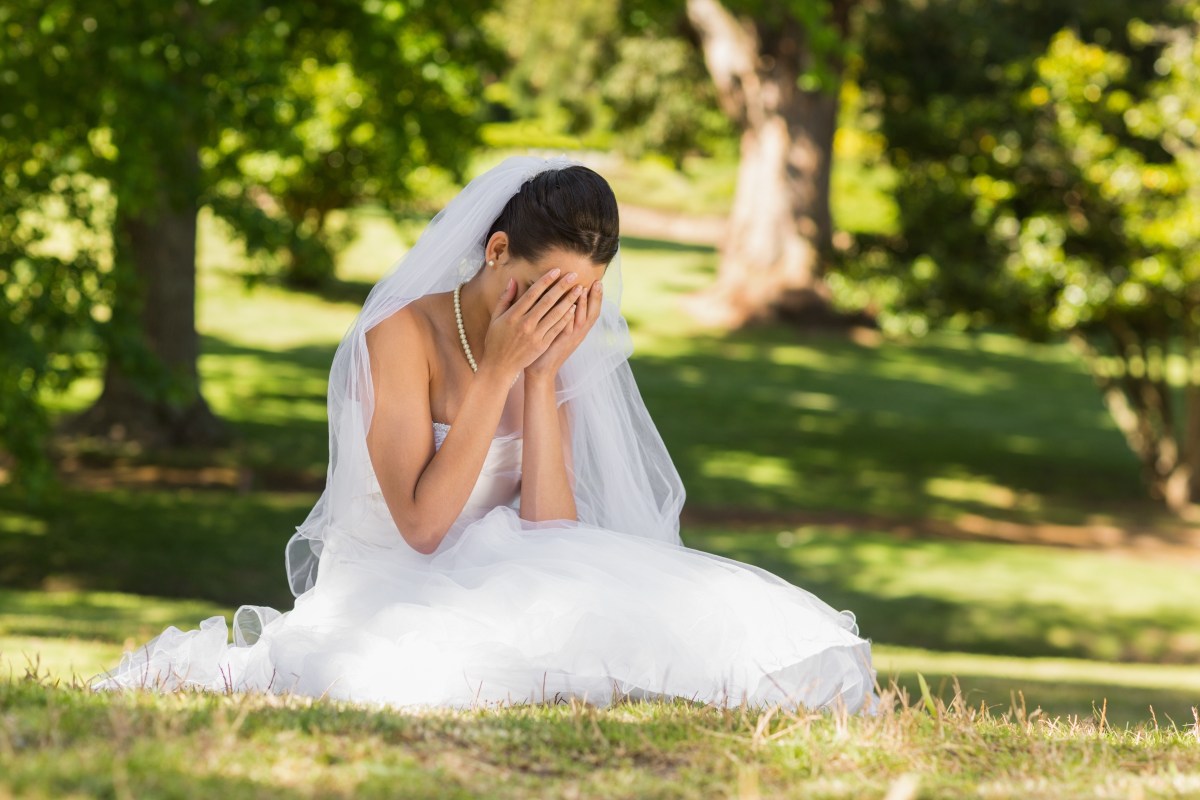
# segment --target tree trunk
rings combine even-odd
[[[1141,464],[1144,482],[1152,496],[1177,515],[1189,514],[1196,495],[1195,486],[1200,458],[1200,391],[1195,383],[1190,382],[1185,391],[1185,429],[1182,437],[1173,423],[1172,397],[1166,383],[1155,381],[1150,373],[1134,374],[1130,366],[1133,353],[1145,357],[1145,347],[1134,341],[1131,330],[1113,337],[1115,344],[1113,357],[1121,363],[1117,369],[1106,363],[1097,347],[1083,333],[1076,331],[1069,339],[1086,361],[1111,416]],[[1200,379],[1200,364],[1193,361],[1192,380]]]
[[[769,26],[734,17],[718,0],[687,0],[688,19],[700,35],[705,60],[724,109],[742,130],[738,180],[728,231],[722,244],[718,279],[713,287],[694,300],[693,311],[716,325],[737,326],[765,318],[786,318],[797,322],[817,324],[844,323],[832,310],[830,293],[822,272],[833,232],[829,200],[833,142],[838,110],[837,88],[811,92],[798,87],[799,76],[812,57],[802,25],[790,17]],[[836,2],[836,21],[844,32],[849,2]],[[834,64],[834,73],[840,76],[840,64]]]
[[[1183,346],[1187,375],[1184,391],[1184,402],[1183,425],[1184,434],[1183,451],[1190,470],[1189,502],[1200,498],[1200,326],[1195,321],[1200,309],[1192,307],[1184,309],[1183,318]]]
[[[199,339],[195,324],[197,204],[194,197],[182,202],[172,195],[164,178],[157,203],[130,215],[119,208],[114,233],[115,269],[123,271],[113,309],[112,328],[125,343],[109,345],[102,394],[93,406],[64,427],[70,432],[136,441],[152,447],[211,445],[228,441],[227,429],[210,410],[201,393],[198,369]],[[171,179],[184,184],[188,171],[198,169],[194,152],[185,159],[186,169]]]

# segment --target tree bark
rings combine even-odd
[[[694,300],[693,311],[713,323],[734,327],[769,317],[825,325],[838,322],[822,268],[833,235],[829,199],[833,144],[838,112],[838,90],[808,91],[798,85],[799,76],[813,57],[802,25],[789,15],[770,25],[736,17],[718,0],[687,0],[688,19],[699,35],[705,60],[724,110],[742,129],[738,180],[727,233],[722,243],[718,277],[713,287]],[[845,33],[850,2],[834,2],[836,22]],[[841,64],[831,64],[840,80]]]
[[[114,269],[123,270],[112,312],[112,328],[117,333],[107,355],[102,394],[93,406],[65,426],[69,432],[137,442],[153,447],[204,446],[227,442],[227,428],[211,411],[201,393],[198,369],[199,339],[196,327],[196,244],[198,207],[194,195],[181,201],[164,176],[156,204],[134,214],[118,208],[114,234]],[[170,179],[186,185],[188,175],[199,169],[194,152],[187,154],[183,171]],[[120,343],[124,331],[129,337]]]
[[[1145,350],[1129,330],[1110,328],[1114,341],[1114,356],[1122,365],[1115,376],[1095,346],[1079,331],[1071,335],[1071,342],[1085,359],[1111,416],[1140,463],[1145,484],[1153,497],[1162,501],[1171,512],[1180,515],[1187,513],[1197,495],[1195,488],[1200,451],[1200,390],[1190,382],[1185,391],[1186,429],[1182,437],[1172,422],[1171,394],[1164,380],[1158,383],[1149,372],[1139,375],[1132,374],[1130,366],[1134,354],[1144,357]],[[1192,375],[1198,377],[1199,364],[1193,367]]]
[[[1200,327],[1195,320],[1200,309],[1189,307],[1183,311],[1183,348],[1187,373],[1187,378],[1184,390],[1184,402],[1183,425],[1184,437],[1183,446],[1184,456],[1189,468],[1190,483],[1188,497],[1189,502],[1200,497]]]

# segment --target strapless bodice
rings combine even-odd
[[[523,440],[519,432],[494,437],[475,484],[462,510],[446,538],[447,544],[457,538],[457,534],[472,521],[479,519],[498,506],[508,506],[518,510],[519,506]],[[397,539],[397,531],[375,476],[372,472],[372,491],[355,503],[353,514],[346,523],[332,523],[340,535],[377,546],[395,547]],[[450,429],[450,424],[433,422],[434,448],[440,449]]]
[[[475,485],[463,511],[463,517],[481,517],[496,506],[505,505],[516,507],[519,499],[523,441],[519,432],[494,437]],[[439,450],[450,429],[450,424],[434,422],[434,447]]]

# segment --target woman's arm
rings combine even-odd
[[[434,449],[429,393],[430,368],[419,319],[406,307],[370,330],[366,335],[374,387],[374,410],[367,438],[368,450],[384,499],[401,535],[417,552],[432,553],[463,509],[482,468],[502,414],[510,379],[484,362],[469,385],[451,429],[440,448]]]
[[[570,322],[541,356],[525,369],[524,436],[520,506],[522,518],[534,521],[578,518],[574,495],[573,468],[567,405],[557,406],[555,395],[557,372],[568,356],[577,348],[599,317],[602,306],[602,283],[596,280],[578,299]]]
[[[534,521],[577,518],[573,491],[569,479],[570,466],[569,433],[567,429],[565,409],[556,407],[554,375],[532,374],[526,372],[520,512],[522,518]]]
[[[559,270],[552,270],[530,286],[524,295],[516,297],[516,282],[511,280],[495,306],[485,340],[484,356],[470,383],[443,444],[434,448],[429,394],[431,342],[413,308],[405,307],[369,330],[366,336],[374,394],[374,409],[367,437],[368,452],[391,516],[404,539],[420,553],[433,553],[462,511],[480,473],[500,421],[510,387],[522,369],[546,350],[561,329],[570,323],[571,296],[564,297],[566,286],[552,286]]]

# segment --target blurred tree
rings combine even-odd
[[[843,63],[849,51],[850,12],[856,0],[585,0],[562,15],[551,0],[505,0],[489,25],[515,62],[508,78],[509,102],[519,115],[538,114],[578,134],[604,127],[616,129],[615,146],[633,155],[651,151],[669,154],[679,166],[684,155],[722,136],[737,135],[741,146],[737,187],[716,284],[696,299],[695,311],[729,326],[774,315],[821,324],[836,321],[822,271],[832,234],[829,194],[833,144]],[[716,119],[714,105],[724,112],[725,120]]]
[[[825,324],[836,319],[823,272],[832,237],[829,191],[841,76],[849,48],[851,0],[686,0],[686,16],[699,35],[704,57],[723,109],[740,129],[739,175],[716,283],[701,301],[700,311],[732,326],[771,316]]]
[[[284,253],[293,279],[314,284],[331,271],[324,224],[327,211],[369,198],[397,208],[442,168],[459,177],[475,139],[480,71],[494,55],[473,23],[485,0],[440,4],[404,3],[397,0],[308,0],[220,3],[209,0],[119,0],[99,5],[50,0],[0,0],[0,174],[5,182],[0,208],[0,278],[4,285],[0,338],[6,353],[0,368],[1,445],[25,461],[36,457],[47,420],[38,395],[45,385],[61,385],[78,372],[81,337],[100,337],[106,358],[103,395],[74,425],[77,430],[114,433],[161,445],[218,441],[225,433],[200,394],[194,309],[197,210],[209,204],[256,253]]]
[[[898,170],[902,236],[859,257],[861,277],[879,282],[878,297],[891,296],[892,320],[970,325],[1002,324],[1036,340],[1062,334],[1076,344],[1091,368],[1114,419],[1139,459],[1150,491],[1175,511],[1187,507],[1200,493],[1200,152],[1200,2],[977,3],[945,0],[918,4],[883,0],[866,41],[866,85],[877,91],[892,161]]]
[[[483,20],[490,37],[509,55],[510,65],[499,82],[489,87],[489,94],[517,118],[538,120],[549,130],[578,136],[611,138],[613,148],[634,158],[649,153],[666,155],[680,168],[686,154],[710,151],[730,134],[729,125],[715,104],[715,94],[696,49],[684,37],[680,13],[652,14],[618,0],[577,0],[566,15],[557,0],[504,0]],[[618,136],[604,136],[618,130]]]

